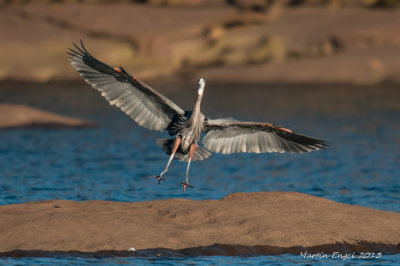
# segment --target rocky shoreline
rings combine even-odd
[[[78,76],[68,63],[65,52],[75,42],[83,39],[88,50],[96,57],[114,66],[122,65],[128,72],[143,80],[171,77],[198,79],[202,75],[206,80],[230,81],[335,83],[374,84],[385,81],[399,81],[400,65],[400,39],[396,31],[400,24],[400,9],[395,7],[389,8],[366,8],[361,5],[335,5],[333,0],[331,5],[309,4],[294,6],[279,4],[285,1],[272,1],[277,3],[256,12],[250,8],[221,4],[217,6],[198,1],[199,6],[167,6],[121,2],[117,4],[103,3],[99,4],[70,2],[47,4],[29,3],[25,5],[9,4],[0,9],[1,20],[0,29],[1,36],[7,36],[7,42],[0,43],[1,58],[0,67],[0,79],[8,79],[44,82],[52,80],[78,80]],[[270,1],[255,1],[266,3]]]

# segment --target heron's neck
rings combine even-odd
[[[194,123],[196,124],[197,121],[200,117],[200,108],[202,97],[204,95],[199,94],[197,99],[194,105],[192,113],[190,118],[190,122],[193,124]]]

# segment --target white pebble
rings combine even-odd
[[[135,252],[136,251],[134,247],[130,247],[128,250],[128,252]]]

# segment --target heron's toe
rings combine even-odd
[[[158,179],[158,183],[159,185],[162,180],[166,180],[164,177],[163,179],[161,175],[157,175],[159,176],[153,176]]]
[[[194,188],[191,184],[190,186],[187,182],[182,183],[182,182],[178,184],[183,185],[183,191],[185,192],[187,187]]]

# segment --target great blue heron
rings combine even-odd
[[[140,125],[151,130],[167,131],[172,139],[158,139],[157,143],[170,156],[165,168],[157,177],[159,185],[161,180],[166,180],[162,177],[167,171],[173,159],[182,160],[188,163],[185,174],[185,182],[181,183],[184,191],[189,187],[188,174],[191,161],[204,160],[212,154],[208,151],[226,154],[243,152],[254,153],[279,152],[302,153],[326,148],[327,144],[325,141],[295,133],[288,129],[269,123],[243,122],[230,119],[210,119],[200,112],[200,105],[203,97],[205,81],[202,77],[198,82],[198,95],[192,111],[185,111],[168,99],[143,82],[128,74],[122,67],[116,68],[99,61],[88,52],[81,41],[81,48],[74,43],[76,50],[72,49],[68,53],[72,65],[87,82],[100,92],[110,104],[118,107]],[[204,148],[197,145],[202,133],[206,133],[202,141]]]

